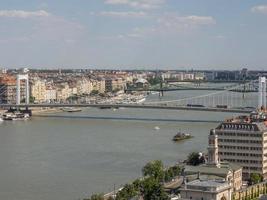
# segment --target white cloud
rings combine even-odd
[[[257,5],[259,6],[255,6],[251,8],[251,11],[255,13],[267,14],[267,5]]]
[[[129,38],[136,39],[143,39],[149,37],[156,37],[160,35],[168,36],[175,35],[183,33],[190,33],[190,34],[194,33],[194,30],[199,28],[203,26],[210,26],[216,24],[216,20],[213,17],[209,16],[198,16],[194,15],[184,16],[179,16],[175,14],[165,14],[162,16],[157,18],[154,25],[149,26],[145,27],[136,27],[132,29],[129,33],[120,34],[119,36],[107,37],[105,38],[108,39],[125,39]],[[218,36],[218,38],[222,39],[224,37],[222,36]]]
[[[16,10],[0,10],[0,17],[4,17],[19,18],[26,18],[43,17],[47,17],[51,16],[51,14],[43,10],[33,11]]]
[[[222,40],[226,39],[226,36],[222,35],[217,35],[216,34],[215,39]]]
[[[166,35],[181,33],[189,33],[187,32],[193,33],[192,31],[200,27],[204,26],[208,26],[216,24],[216,20],[213,17],[209,16],[198,16],[194,15],[184,16],[179,16],[175,14],[165,14],[157,19],[156,23],[152,26],[148,27],[138,27],[133,29],[131,33],[127,34],[128,37],[134,36],[136,38],[142,38],[147,36],[149,37],[153,35]]]
[[[202,16],[190,15],[192,16],[181,17],[177,17],[178,21],[180,21],[186,24],[199,25],[209,25],[216,24],[216,22],[213,17],[209,16]]]
[[[104,16],[111,17],[115,17],[130,18],[142,18],[147,17],[147,13],[141,11],[139,12],[127,11],[129,12],[124,12],[108,11],[103,11],[99,13],[99,15]]]
[[[216,24],[216,22],[214,18],[210,16],[198,16],[194,15],[186,16],[178,16],[174,14],[168,14],[158,18],[158,23],[162,26],[168,28],[168,27],[173,28],[188,28],[198,26],[207,25],[211,25]]]
[[[198,16],[194,15],[184,16],[180,16],[176,14],[168,13],[169,14],[165,14],[157,19],[157,24],[156,24],[152,27],[150,32],[164,34],[168,34],[185,33],[189,32],[192,33],[192,31],[201,27],[208,26],[216,24],[216,20],[213,17],[209,16]]]
[[[0,17],[11,18],[15,18],[15,20],[8,23],[1,25],[0,23],[0,29],[6,30],[4,34],[0,37],[0,43],[13,43],[26,42],[43,43],[51,41],[59,42],[63,42],[69,44],[73,44],[81,38],[85,32],[85,28],[79,23],[74,21],[68,20],[62,17],[54,15],[42,10],[38,11],[31,12],[19,10],[10,10],[8,11],[0,10]],[[12,31],[12,36],[5,34]],[[31,19],[22,22],[20,19]],[[19,31],[13,31],[17,29]],[[23,23],[23,26],[20,24]]]
[[[33,27],[33,33],[31,37],[36,40],[38,40],[38,38],[41,38],[46,41],[55,41],[59,42],[62,41],[66,43],[75,43],[76,40],[80,40],[78,39],[81,38],[85,31],[84,27],[80,24],[76,22],[70,21],[60,17],[56,16],[52,16],[38,21]]]
[[[134,8],[143,9],[154,9],[159,7],[165,3],[167,1],[165,0],[105,0],[106,5],[107,4],[116,5],[124,5],[129,6]]]

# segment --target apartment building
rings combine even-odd
[[[71,96],[72,94],[72,90],[69,86],[68,83],[62,83],[58,85],[56,85],[56,98],[57,102],[66,102],[67,98]]]
[[[46,85],[45,81],[38,79],[36,79],[32,81],[30,88],[30,93],[32,97],[33,97],[35,102],[40,103],[45,102],[46,100]]]
[[[45,100],[45,101],[49,103],[51,102],[55,102],[57,98],[56,90],[53,86],[49,85],[47,87],[46,85]]]
[[[92,84],[93,90],[99,91],[97,92],[101,93],[105,93],[106,90],[105,85],[105,80],[103,79],[99,79],[97,80],[91,80],[92,82]]]
[[[79,95],[86,94],[90,94],[93,89],[93,86],[91,81],[85,78],[81,78],[81,79],[77,81],[76,85],[77,89],[77,94]]]
[[[267,179],[267,120],[267,114],[263,112],[255,112],[248,116],[239,116],[239,117],[227,120],[219,125],[216,129],[216,135],[218,135],[218,150],[219,156],[221,160],[226,160],[230,162],[235,163],[243,167],[243,178],[248,179],[251,173],[258,173],[263,175],[264,179]]]

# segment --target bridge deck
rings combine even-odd
[[[1,104],[0,107],[5,108],[15,107],[20,108],[29,108],[40,107],[38,108],[46,107],[53,108],[60,107],[58,108],[67,107],[85,107],[106,108],[117,108],[121,107],[128,108],[133,108],[152,109],[156,109],[175,110],[186,110],[201,111],[220,112],[241,113],[249,113],[253,111],[252,109],[245,109],[225,108],[221,108],[201,107],[195,107],[179,106],[159,105],[136,104],[26,104],[22,104],[18,105],[14,104]]]

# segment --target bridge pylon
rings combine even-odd
[[[266,108],[266,78],[264,77],[259,77],[259,81],[258,92],[259,93],[258,96],[258,109]]]
[[[18,74],[16,80],[16,105],[20,105],[21,103],[21,80],[25,80],[25,103],[26,105],[29,104],[29,79],[28,74]]]

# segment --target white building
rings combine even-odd
[[[57,97],[56,91],[57,90],[52,87],[48,86],[46,88],[45,97],[45,101],[49,103],[51,102],[55,102]]]
[[[181,198],[185,200],[231,200],[231,196],[232,192],[231,191],[231,187],[228,183],[228,182],[212,180],[206,180],[202,181],[200,180],[196,180],[185,184],[184,188],[180,189],[181,194]]]

